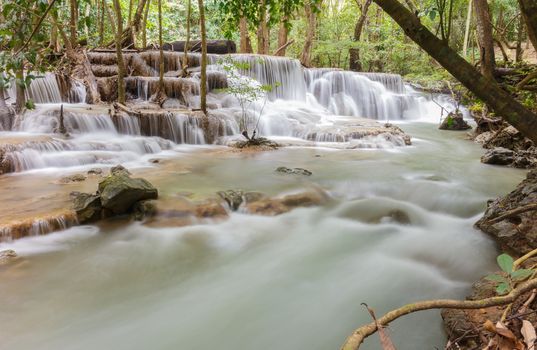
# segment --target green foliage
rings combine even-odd
[[[246,131],[247,135],[256,131],[261,116],[268,97],[268,93],[272,92],[274,88],[278,87],[279,83],[274,86],[270,85],[265,85],[243,74],[250,69],[250,64],[245,61],[236,60],[232,56],[228,55],[218,61],[218,65],[223,69],[227,76],[228,83],[228,87],[220,90],[234,96],[237,100],[241,108],[241,114],[240,123],[241,131]],[[262,103],[260,111],[250,110],[257,101]],[[258,58],[260,63],[264,62],[262,58]]]
[[[496,290],[497,294],[502,295],[506,294],[512,290],[516,282],[520,282],[530,277],[535,273],[535,269],[520,269],[514,270],[514,262],[513,258],[509,255],[504,253],[498,256],[497,259],[498,266],[500,267],[504,274],[504,275],[497,274],[493,274],[486,277],[487,280],[497,283]]]

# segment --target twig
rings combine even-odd
[[[513,266],[515,269],[519,266],[526,260],[536,255],[537,255],[537,249],[535,249],[527,253],[523,256],[514,261]]]
[[[424,301],[408,304],[402,307],[389,312],[377,320],[378,323],[372,322],[357,329],[347,338],[340,350],[358,350],[364,339],[377,331],[377,323],[382,326],[386,326],[393,321],[405,315],[419,311],[434,309],[440,309],[444,308],[451,309],[480,309],[488,307],[505,305],[513,302],[520,296],[533,289],[537,288],[537,279],[532,279],[520,285],[505,296],[499,296],[478,300],[464,300],[466,301],[443,299]]]

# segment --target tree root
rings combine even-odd
[[[400,308],[388,312],[376,321],[363,326],[355,330],[346,340],[340,350],[358,350],[364,339],[378,331],[377,325],[386,326],[393,321],[405,315],[419,311],[434,309],[440,309],[444,308],[451,309],[478,309],[496,306],[501,306],[509,304],[516,300],[520,296],[536,288],[537,288],[537,279],[532,279],[521,284],[505,296],[499,296],[478,300],[464,300],[466,301],[443,299],[424,301],[408,304]]]

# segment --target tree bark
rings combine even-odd
[[[156,100],[160,104],[163,100],[165,95],[164,76],[164,71],[165,67],[164,62],[163,39],[162,26],[162,0],[158,0],[158,16],[159,38],[159,80],[157,96]]]
[[[142,30],[141,28],[142,34],[142,44],[144,50],[147,46],[147,25],[146,27],[147,21],[150,5],[150,1],[152,0],[147,0],[147,1],[144,12],[142,26]]]
[[[22,64],[21,67],[17,70],[15,74],[16,82],[16,108],[15,108],[17,113],[21,113],[24,109],[26,104],[25,88],[24,83],[24,67]]]
[[[245,16],[241,16],[239,21],[240,39],[240,53],[251,53],[253,52],[249,35],[248,28],[248,24]]]
[[[200,15],[200,28],[202,45],[201,60],[201,68],[200,91],[200,107],[203,113],[207,114],[206,96],[207,94],[207,76],[206,72],[207,68],[207,49],[205,21],[205,16],[203,0],[198,0],[199,11]]]
[[[365,0],[361,6],[361,14],[355,26],[354,30],[354,34],[353,41],[357,43],[360,41],[361,36],[365,23],[367,19],[367,13],[372,1],[373,0]],[[360,53],[359,48],[350,48],[349,51],[349,66],[350,70],[357,71],[362,71],[363,69],[362,65],[360,61]]]
[[[313,8],[313,5],[310,0],[305,5],[305,15],[307,22],[307,28],[306,37],[302,54],[300,60],[302,64],[307,67],[311,67],[311,52],[315,36],[316,28],[316,14]]]
[[[257,39],[258,45],[257,50],[258,54],[269,54],[269,33],[267,19],[267,13],[266,0],[260,0],[259,9],[259,23],[257,33]]]
[[[188,61],[188,50],[190,42],[190,32],[191,10],[191,0],[188,0],[187,5],[188,6],[187,11],[186,32],[186,38],[183,55],[182,64],[182,77],[186,77],[187,75]]]
[[[479,98],[492,108],[496,114],[504,119],[532,141],[537,142],[537,116],[522,105],[515,99],[497,85],[495,81],[482,75],[452,49],[445,44],[420,23],[419,19],[396,0],[373,0],[400,25],[407,35],[447,70],[451,74]]]
[[[77,33],[78,11],[78,5],[76,0],[70,0],[70,25],[69,23],[70,31],[70,39],[71,45],[74,49],[77,45]]]
[[[537,49],[537,1],[533,0],[519,0],[519,3],[524,20],[525,20],[526,26],[530,40],[536,51]]]
[[[288,41],[288,29],[286,25],[287,19],[288,21],[287,16],[285,16],[280,23],[279,27],[278,36],[278,48],[283,48],[279,50],[278,50],[276,55],[279,56],[285,56],[286,52],[286,45]]]
[[[474,6],[477,22],[478,41],[480,52],[480,61],[482,74],[489,78],[493,78],[495,65],[494,48],[493,43],[491,18],[487,0],[474,0]]]
[[[116,44],[116,50],[118,65],[118,102],[125,105],[125,86],[124,79],[126,72],[125,65],[123,59],[121,43],[121,35],[123,31],[122,15],[119,0],[113,0],[114,10],[117,22],[117,29],[115,34]]]
[[[515,56],[515,62],[521,62],[523,53],[522,42],[523,37],[524,23],[523,16],[521,15],[519,19],[517,31],[516,51]]]

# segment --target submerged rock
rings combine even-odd
[[[6,264],[13,260],[17,258],[18,256],[14,250],[2,250],[4,251],[0,251],[0,265]]]
[[[531,209],[533,205],[537,205],[537,170],[533,170],[528,173],[527,177],[523,182],[519,184],[515,190],[505,196],[489,202],[483,217],[476,223],[476,227],[494,238],[504,250],[514,253],[517,255],[522,255],[536,248],[537,248],[537,207]],[[497,218],[508,213],[512,214],[500,220]],[[513,211],[518,208],[521,209],[525,208],[530,210],[522,210],[517,213]]]
[[[311,176],[312,174],[312,172],[306,169],[302,168],[296,168],[278,167],[276,170],[276,172],[286,174],[298,175]]]
[[[263,137],[258,137],[258,138],[247,140],[241,140],[230,144],[230,146],[240,149],[252,149],[261,151],[266,150],[272,150],[276,149],[281,146],[275,142]]]
[[[94,168],[90,169],[87,173],[89,175],[102,175],[103,171],[101,168]]]
[[[110,210],[113,214],[117,215],[124,214],[130,211],[135,203],[142,200],[154,199],[158,199],[158,191],[153,185],[146,180],[141,178],[131,178],[127,170],[122,167],[120,168],[116,167],[112,169],[111,174],[99,183],[98,190],[103,208]]]
[[[327,201],[328,197],[324,192],[316,191],[309,191],[300,193],[287,195],[282,197],[268,198],[261,199],[247,204],[246,208],[249,213],[261,215],[277,215],[291,211],[293,209],[300,207],[307,207],[321,205]]]
[[[81,182],[86,180],[87,178],[88,177],[83,174],[75,174],[71,175],[60,178],[59,183],[66,184],[77,182]]]
[[[77,219],[80,224],[97,221],[101,218],[102,206],[101,201],[99,196],[95,194],[81,193],[77,193],[73,201],[73,208],[76,213]]]
[[[456,130],[454,131],[466,130],[471,129],[471,127],[464,119],[462,113],[456,113],[450,112],[446,118],[444,119],[439,128],[439,129],[444,130]]]

